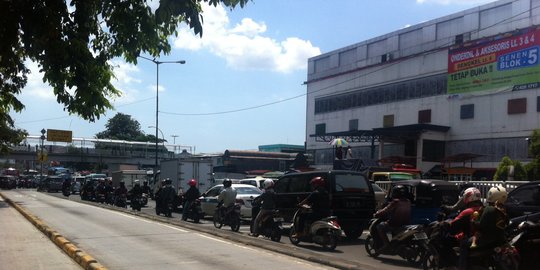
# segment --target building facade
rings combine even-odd
[[[503,156],[528,162],[528,139],[533,130],[540,127],[540,26],[540,0],[501,0],[409,27],[308,59],[306,139],[306,150],[313,155],[316,165],[332,164],[334,157],[333,147],[327,142],[332,138],[341,137],[349,139],[355,158],[381,159],[399,156],[408,159],[424,172],[452,156],[473,156],[471,167],[495,168]]]

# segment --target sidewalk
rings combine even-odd
[[[83,269],[54,244],[49,238],[39,231],[24,217],[16,210],[10,206],[0,197],[0,264],[2,269],[15,269],[19,270],[32,269],[57,269],[61,270],[68,269],[78,270]]]

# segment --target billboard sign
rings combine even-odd
[[[72,131],[62,130],[47,129],[47,141],[56,142],[64,142],[71,143],[72,141]]]
[[[448,54],[448,94],[455,94],[489,90],[499,91],[500,90],[522,90],[540,87],[540,28],[530,30],[520,34],[487,41],[483,40],[467,46],[450,50]]]

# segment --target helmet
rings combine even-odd
[[[487,195],[487,199],[486,199],[488,203],[505,203],[507,199],[507,192],[505,188],[499,185],[494,187],[493,187],[489,190]]]
[[[463,201],[466,205],[472,202],[479,201],[481,200],[481,192],[475,187],[470,187],[465,190],[463,194]]]
[[[172,183],[172,180],[170,178],[166,178],[164,181],[165,185],[166,183],[167,185]]]
[[[223,180],[223,186],[226,187],[231,187],[232,183],[232,180],[228,179],[224,179],[226,180]]]
[[[188,181],[188,185],[190,186],[194,186],[193,187],[197,185],[197,181],[194,179],[192,179]]]
[[[407,188],[405,186],[401,185],[394,185],[396,186],[392,187],[392,198],[404,198],[407,192]]]
[[[263,187],[266,189],[272,188],[274,185],[274,181],[269,179],[265,180],[263,183]]]
[[[134,180],[134,185],[140,185],[140,181],[138,180]]]
[[[310,185],[314,188],[323,187],[325,184],[325,180],[321,177],[315,177],[310,181]]]

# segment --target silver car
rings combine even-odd
[[[385,202],[386,192],[379,186],[375,183],[372,182],[372,185],[374,192],[376,203],[376,209],[380,209],[384,203]]]
[[[251,203],[253,199],[261,194],[262,192],[260,189],[254,186],[246,184],[232,184],[232,188],[237,191],[237,203],[241,203],[241,218],[251,218],[252,207]],[[211,188],[202,194],[200,198],[201,206],[203,212],[205,216],[213,216],[215,210],[218,203],[217,199],[219,195],[223,189],[223,185],[219,184]]]

